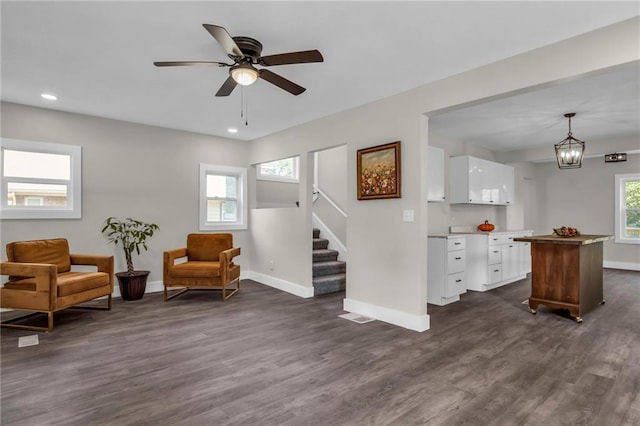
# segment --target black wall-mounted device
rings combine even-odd
[[[622,162],[627,160],[627,156],[626,153],[613,153],[611,154],[605,154],[604,158],[606,163],[611,162]]]

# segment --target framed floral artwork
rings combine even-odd
[[[386,144],[358,150],[357,155],[357,199],[361,200],[391,198],[401,198],[401,168],[400,141]]]

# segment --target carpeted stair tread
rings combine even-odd
[[[313,248],[314,250],[319,249],[326,249],[328,246],[329,242],[327,239],[319,238],[314,238],[313,241]]]
[[[346,263],[342,261],[327,261],[325,262],[317,262],[312,264],[313,270],[313,277],[323,276],[328,275],[337,274],[346,272]]]
[[[339,254],[338,251],[330,249],[317,249],[313,251],[313,262],[315,263],[319,262],[332,261],[336,261]]]
[[[336,274],[319,277],[313,279],[314,293],[315,296],[323,294],[331,293],[340,291],[344,291],[346,288],[346,276],[345,272],[340,274]]]

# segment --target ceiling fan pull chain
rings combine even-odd
[[[248,126],[248,95],[245,100],[245,126]]]
[[[244,86],[241,85],[240,87],[241,91],[241,118],[244,117]]]

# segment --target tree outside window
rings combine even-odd
[[[615,226],[616,238],[616,242],[621,243],[640,244],[640,174],[619,174],[615,176],[615,187],[616,191],[615,198],[616,222]]]

